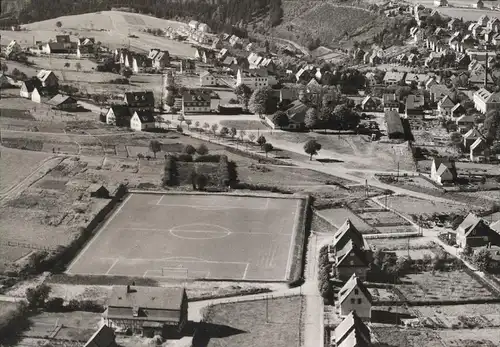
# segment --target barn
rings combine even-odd
[[[167,288],[159,287],[133,286],[128,285],[126,286],[113,286],[107,307],[103,315],[103,320],[105,324],[117,331],[141,334],[146,337],[151,337],[155,335],[159,335],[165,337],[178,337],[182,332],[188,320],[188,299],[184,288]]]

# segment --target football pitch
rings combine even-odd
[[[270,281],[288,281],[293,262],[300,261],[295,253],[302,245],[296,245],[296,240],[304,240],[298,233],[304,233],[302,214],[306,212],[304,198],[286,197],[263,197],[211,194],[164,194],[130,193],[77,256],[68,269],[68,274],[148,277],[160,280],[181,279],[241,280]]]

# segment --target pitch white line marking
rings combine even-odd
[[[291,234],[280,233],[278,234],[270,232],[269,233],[261,232],[250,231],[246,232],[236,232],[232,231],[229,233],[234,234],[241,234],[262,235],[282,235],[286,236],[293,235],[293,233]],[[119,228],[119,230],[123,230],[152,231],[162,231],[166,233],[168,233],[173,229],[168,229],[146,228]],[[223,233],[223,231],[205,230],[206,231],[200,230],[202,231],[190,230],[173,230],[176,232],[195,232],[216,233]]]
[[[289,247],[289,252],[287,262],[287,264],[285,268],[285,275],[284,280],[287,280],[289,272],[290,272],[290,267],[292,259],[293,253],[294,244],[293,240],[294,234],[292,232]],[[300,213],[299,209],[300,205],[300,200],[298,200],[296,205],[296,211],[294,217],[295,221],[293,225],[293,231],[294,229],[297,233],[298,232],[297,227],[295,223],[297,219],[297,213]]]
[[[119,259],[117,257],[113,263],[105,274],[108,275],[115,265],[118,263]]]
[[[243,280],[246,279],[247,272],[250,264],[248,263],[247,263],[245,268],[244,273],[242,277]]]
[[[164,195],[162,195],[156,204],[156,205],[160,205],[162,200],[164,197]]]
[[[265,208],[256,208],[241,206],[233,206],[211,205],[199,205],[177,204],[161,204],[157,203],[158,206],[171,207],[184,207],[197,209],[208,210],[225,210],[236,209],[253,210],[257,210],[261,211],[267,209]]]
[[[94,235],[84,248],[77,256],[70,265],[67,272],[69,274],[71,274],[70,270],[78,261],[82,256],[90,247],[101,234],[107,227],[111,222],[120,212],[122,208],[123,208],[133,195],[133,193],[131,193],[121,204],[118,208],[108,219],[105,223],[99,230],[96,235]]]

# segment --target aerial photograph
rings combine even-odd
[[[500,347],[500,0],[0,0],[0,347]]]

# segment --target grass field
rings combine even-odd
[[[462,271],[451,271],[449,272],[437,272],[433,275],[430,271],[416,274],[410,274],[404,277],[404,281],[408,281],[412,283],[399,285],[397,287],[409,301],[430,301],[453,300],[490,299],[497,297],[466,273]]]
[[[33,172],[41,163],[45,159],[50,158],[50,155],[43,153],[24,151],[16,149],[6,148],[2,146],[0,148],[1,153],[0,168],[1,175],[0,184],[0,195],[6,192],[11,187]]]
[[[151,277],[156,279],[181,278],[195,278],[287,281],[293,260],[294,240],[298,226],[296,221],[302,213],[300,199],[281,199],[216,195],[174,195],[140,194],[133,193],[129,195],[120,207],[76,259],[67,272],[73,274],[117,275]]]
[[[299,345],[301,325],[300,319],[303,308],[302,298],[299,296],[295,297],[273,299],[266,301],[257,301],[217,305],[209,307],[206,312],[205,322],[216,325],[220,331],[226,331],[230,332],[224,336],[217,338],[209,333],[205,339],[207,343],[202,345],[209,347],[227,347],[231,346],[250,347],[271,343],[275,347],[293,347]]]

